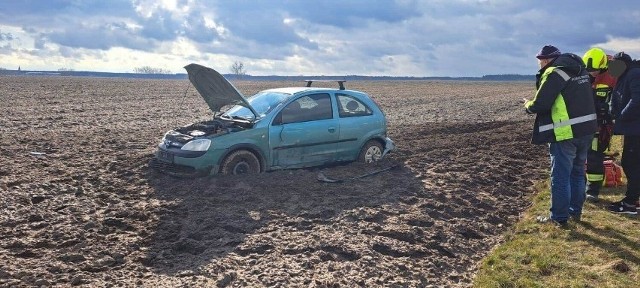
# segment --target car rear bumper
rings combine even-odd
[[[393,141],[388,137],[386,137],[385,140],[385,147],[383,153],[383,157],[388,153],[394,150],[395,150],[395,145]]]

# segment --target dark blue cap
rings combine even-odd
[[[541,59],[547,59],[554,58],[560,55],[561,55],[561,53],[559,49],[552,45],[545,45],[536,56],[536,58]]]

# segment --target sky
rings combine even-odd
[[[240,61],[249,75],[329,75],[400,76],[433,77],[437,76],[466,77],[501,74],[535,74],[538,68],[535,56],[542,46],[549,44],[581,56],[591,47],[601,47],[610,55],[623,50],[634,58],[640,58],[640,4],[635,0],[584,1],[542,0],[532,1],[480,0],[162,0],[0,0],[0,68],[13,70],[46,71],[73,70],[78,71],[135,72],[136,68],[150,67],[171,73],[186,73],[183,67],[193,62],[213,68],[221,73],[230,73],[232,64]]]

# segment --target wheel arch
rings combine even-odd
[[[384,138],[384,137],[379,136],[375,135],[373,136],[368,138],[364,141],[362,143],[359,148],[359,151],[361,151],[365,146],[368,142],[373,140],[378,142],[383,148],[384,150],[386,147],[386,142]]]
[[[230,147],[222,154],[218,161],[218,167],[222,167],[221,166],[228,155],[236,151],[241,150],[246,150],[254,154],[257,158],[260,164],[261,173],[266,171],[266,158],[264,154],[261,149],[257,146],[253,144],[245,143],[240,143],[242,144],[237,144]]]

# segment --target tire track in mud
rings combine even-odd
[[[12,109],[2,106],[0,158],[6,166],[0,168],[1,209],[0,220],[0,286],[180,286],[285,286],[330,287],[428,286],[469,287],[476,263],[501,240],[501,236],[526,208],[532,182],[543,178],[548,161],[544,147],[529,145],[530,120],[510,116],[519,108],[506,100],[520,101],[524,84],[471,84],[407,82],[366,83],[363,87],[380,94],[374,95],[394,122],[388,131],[399,148],[387,159],[374,165],[350,164],[324,168],[278,171],[250,177],[221,177],[181,179],[159,174],[147,168],[156,142],[168,126],[194,117],[183,113],[168,120],[166,107],[178,109],[175,95],[184,95],[185,82],[114,79],[7,78],[0,95],[12,95]],[[400,168],[344,183],[323,183],[315,180],[320,171],[333,178],[345,179],[395,165]],[[180,109],[197,112],[203,101],[192,94]],[[260,89],[284,83],[240,83],[240,89]],[[476,115],[494,115],[499,121],[479,122]],[[46,152],[43,157],[30,156],[29,151]],[[405,101],[421,105],[419,109],[405,105]],[[44,90],[51,91],[42,97],[32,97]],[[88,111],[102,111],[95,119]]]

